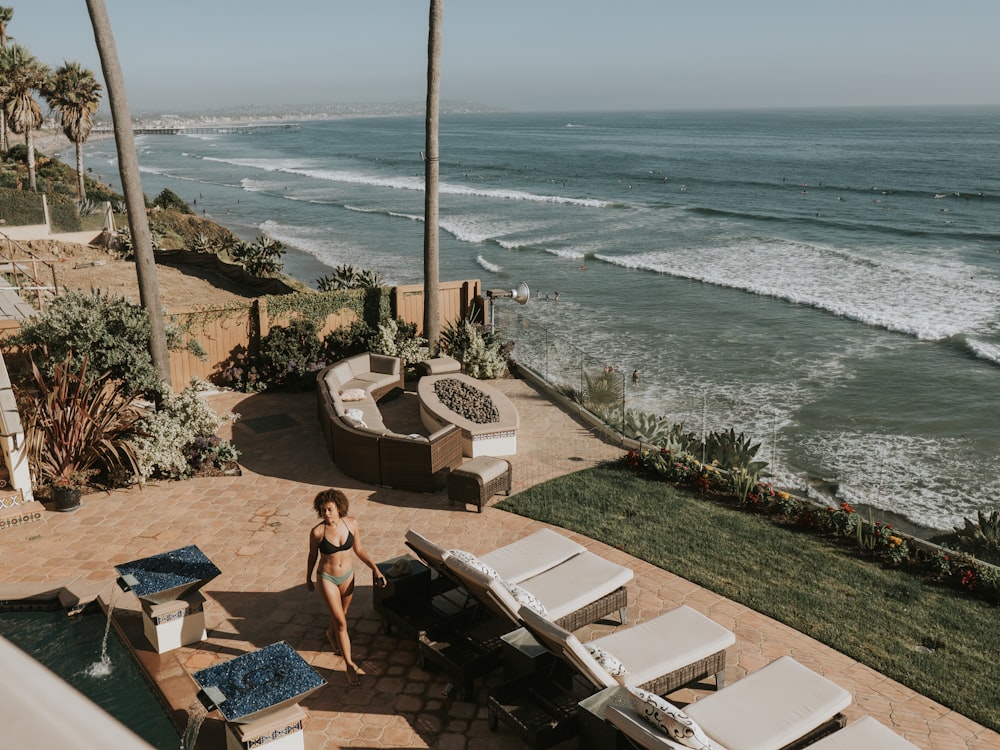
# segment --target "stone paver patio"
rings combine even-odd
[[[242,454],[242,476],[159,483],[139,489],[86,496],[81,510],[67,514],[45,512],[42,521],[0,532],[3,571],[0,598],[10,599],[66,587],[83,599],[111,595],[114,565],[196,543],[223,572],[205,587],[208,641],[159,656],[143,648],[137,603],[133,595],[116,595],[116,623],[139,647],[136,653],[152,675],[182,725],[196,690],[189,673],[280,640],[288,641],[330,684],[307,700],[306,748],[440,748],[447,750],[523,747],[509,731],[489,732],[485,704],[486,690],[499,682],[499,674],[479,683],[476,702],[464,702],[444,696],[446,677],[419,669],[415,643],[382,634],[372,605],[370,572],[360,569],[350,619],[353,645],[366,674],[361,687],[347,686],[342,659],[332,653],[323,638],[328,619],[318,594],[305,591],[307,532],[316,521],[310,505],[317,490],[331,485],[346,488],[363,533],[362,542],[374,559],[381,560],[405,553],[403,534],[410,527],[445,545],[482,553],[537,530],[542,524],[489,507],[481,514],[448,505],[446,492],[423,494],[371,487],[347,478],[328,459],[316,419],[315,394],[220,394],[212,397],[216,407],[242,414],[231,433]],[[577,534],[568,534],[589,549],[636,571],[629,589],[629,622],[644,621],[683,602],[735,632],[737,641],[727,656],[726,682],[732,682],[786,653],[850,691],[855,699],[846,713],[850,722],[868,713],[925,750],[1000,749],[1000,736],[782,624],[623,553]],[[620,454],[620,450],[601,442],[522,380],[502,380],[495,383],[515,403],[521,418],[517,456],[513,458],[514,492]],[[222,747],[221,721],[210,719],[203,728],[198,747]],[[581,631],[587,638],[610,630],[614,625],[598,624]],[[690,689],[679,697],[689,701],[704,693]],[[406,409],[408,395],[389,408]]]

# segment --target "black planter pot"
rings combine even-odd
[[[77,488],[53,488],[52,495],[55,510],[61,512],[75,511],[81,506],[81,490]]]

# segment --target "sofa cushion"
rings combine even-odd
[[[339,395],[342,401],[347,402],[352,402],[361,401],[367,398],[368,394],[364,389],[358,388],[347,388],[349,389],[342,390]]]
[[[338,385],[329,389],[331,393],[337,393],[349,383],[353,378],[353,373],[350,364],[346,361],[341,361],[332,367],[327,378],[332,375]],[[332,385],[328,380],[328,385]]]
[[[369,354],[361,354],[350,357],[343,361],[349,367],[353,378],[361,374],[371,371]]]
[[[397,380],[400,373],[400,358],[391,356],[379,354],[369,354],[368,370],[374,373],[395,375]]]
[[[699,725],[681,709],[668,701],[650,692],[637,688],[628,688],[633,700],[634,710],[652,725],[677,742],[696,750],[717,750],[718,746],[706,735]]]

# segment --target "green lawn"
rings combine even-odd
[[[1000,669],[995,662],[1000,609],[951,589],[930,584],[907,572],[884,568],[821,536],[779,526],[759,516],[616,468],[599,467],[556,479],[502,501],[497,507],[571,530],[606,543],[789,625],[987,727],[1000,731]]]

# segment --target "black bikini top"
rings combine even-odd
[[[348,534],[343,545],[337,546],[332,543],[328,540],[324,528],[324,535],[319,545],[319,549],[322,554],[328,555],[343,551],[349,550],[353,547],[354,537],[348,526]],[[346,523],[343,524],[347,527]]]

